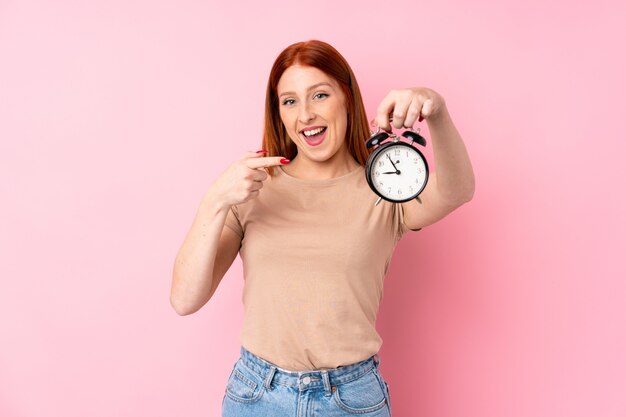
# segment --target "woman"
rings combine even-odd
[[[422,118],[428,123],[437,168],[417,202],[373,204],[378,199],[365,180],[364,167],[368,154],[364,144],[370,133],[357,81],[346,60],[331,45],[314,40],[291,45],[278,56],[271,71],[267,89],[263,150],[247,153],[231,165],[211,186],[204,196],[193,225],[179,252],[174,267],[171,303],[181,316],[195,312],[210,299],[238,252],[243,262],[245,283],[243,297],[245,310],[240,353],[229,378],[222,403],[223,416],[296,416],[304,410],[314,410],[315,415],[336,416],[359,414],[370,416],[391,416],[388,385],[378,370],[381,340],[374,326],[383,290],[383,280],[396,245],[404,233],[430,225],[472,198],[474,187],[473,171],[462,140],[453,124],[442,97],[430,88],[393,89],[383,100],[371,125],[384,129],[409,127]]]

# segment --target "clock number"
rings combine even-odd
[[[398,195],[402,195],[402,190],[400,189],[398,189]]]
[[[394,154],[395,156],[399,156],[401,151],[400,149],[395,149],[395,153]]]

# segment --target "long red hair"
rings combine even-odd
[[[344,57],[333,47],[327,43],[316,39],[292,44],[280,53],[272,66],[267,87],[265,105],[265,123],[262,144],[262,148],[268,151],[267,156],[283,156],[291,160],[297,155],[297,147],[289,137],[280,117],[278,106],[277,87],[279,81],[285,70],[295,64],[314,67],[322,71],[337,81],[346,99],[346,105],[348,116],[345,140],[350,153],[359,164],[365,166],[368,153],[364,143],[370,135],[369,126],[360,91],[354,74]],[[273,176],[273,167],[268,167],[269,174]]]

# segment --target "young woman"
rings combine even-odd
[[[217,178],[206,193],[191,228],[177,256],[173,273],[171,303],[179,315],[193,314],[209,300],[239,252],[243,262],[245,282],[243,296],[245,311],[240,352],[227,383],[222,405],[223,417],[316,415],[323,416],[391,416],[389,388],[378,369],[381,341],[374,324],[383,292],[383,283],[394,248],[404,233],[430,225],[472,199],[475,179],[465,147],[452,121],[442,97],[431,89],[421,87],[393,90],[382,101],[371,125],[384,129],[410,127],[423,119],[428,123],[437,171],[431,174],[420,199],[404,203],[376,202],[377,197],[366,183],[364,167],[368,154],[364,142],[371,136],[359,88],[352,71],[345,59],[329,44],[314,40],[290,45],[277,58],[271,70],[267,88],[263,150],[246,153]]]

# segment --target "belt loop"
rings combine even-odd
[[[374,364],[377,369],[380,362],[380,357],[377,352],[374,356]]]
[[[271,383],[274,375],[276,371],[276,367],[275,366],[271,366],[267,376],[264,382],[264,385],[266,389],[271,391],[273,388],[271,387]]]
[[[324,385],[325,395],[326,396],[328,397],[332,395],[331,387],[329,379],[328,370],[321,370],[322,377]]]

